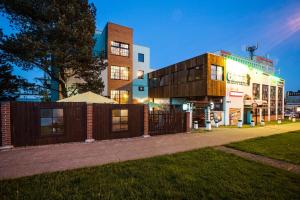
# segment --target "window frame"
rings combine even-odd
[[[40,108],[40,116],[39,114],[40,122],[40,136],[43,137],[55,136],[64,135],[65,133],[65,128],[64,113],[64,109],[60,107],[56,108],[50,108],[42,107],[44,108]],[[49,133],[43,133],[45,128],[42,127],[47,127],[51,128],[51,132],[50,130]],[[43,125],[43,121],[45,122],[46,119],[50,120],[52,122],[47,125]],[[47,110],[52,112],[51,113],[47,113],[51,115],[47,116],[42,112]],[[57,110],[61,111],[61,114],[59,115],[55,114],[55,112],[53,112]],[[55,122],[59,122],[60,120],[60,124]],[[56,130],[59,128],[59,131]]]
[[[145,70],[137,70],[137,79],[144,79],[145,72],[143,71]],[[138,73],[141,72],[142,72],[142,75],[139,76]]]
[[[224,67],[218,65],[212,64],[211,63],[210,72],[210,79],[216,81],[224,81]],[[221,76],[218,73],[221,68],[222,75],[221,73]],[[221,79],[219,78],[221,77]]]
[[[128,104],[129,100],[129,91],[127,90],[110,90],[110,98],[114,100],[120,104]],[[126,102],[122,100],[122,95],[125,95],[123,94],[127,94],[127,100]],[[115,97],[117,98],[114,98]]]
[[[130,55],[130,44],[122,42],[116,41],[111,41],[110,44],[110,53],[113,55],[125,57],[129,57]]]
[[[112,118],[111,130],[113,133],[116,132],[127,132],[129,129],[129,109],[127,108],[122,108],[118,109],[112,109],[111,112],[111,120]],[[119,128],[118,129],[114,129],[114,127],[118,127],[119,125]],[[122,126],[125,127],[127,128],[122,128]],[[125,114],[126,112],[126,116]],[[115,115],[116,114],[118,115]],[[123,114],[125,115],[122,115]],[[124,126],[125,125],[127,126]]]
[[[123,80],[128,81],[129,79],[129,67],[120,66],[112,65],[111,64],[110,71],[110,79],[113,80]],[[127,75],[125,77],[122,72],[124,71],[127,71]]]
[[[138,53],[138,62],[140,62],[144,63],[145,61],[145,54],[143,53]],[[140,58],[141,58],[143,59],[141,60]],[[139,56],[143,56],[141,57]]]

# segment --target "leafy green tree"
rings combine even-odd
[[[2,38],[0,42],[0,49],[8,55],[8,60],[24,70],[30,70],[34,68],[38,68],[45,72],[51,79],[59,83],[60,92],[63,97],[67,97],[69,94],[73,94],[76,92],[68,92],[67,83],[70,77],[80,77],[83,82],[74,85],[74,91],[84,92],[86,90],[91,90],[98,93],[103,87],[103,82],[99,74],[105,66],[96,64],[98,59],[93,56],[94,39],[93,38],[95,31],[95,18],[96,10],[94,5],[89,3],[88,0],[70,0],[66,1],[48,0],[0,0],[0,10],[10,21],[11,26],[15,27],[16,33],[8,35]]]

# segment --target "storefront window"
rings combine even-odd
[[[281,115],[282,113],[282,109],[283,103],[282,98],[283,100],[283,88],[282,87],[278,87],[278,110],[277,108],[278,115]]]
[[[253,83],[253,99],[256,100],[260,99],[260,84]]]
[[[276,113],[276,86],[271,86],[270,89],[270,113],[271,115],[275,115]]]

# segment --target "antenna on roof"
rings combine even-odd
[[[258,43],[254,46],[250,46],[246,47],[246,51],[248,51],[250,56],[250,59],[253,60],[254,54],[254,53],[258,48]]]

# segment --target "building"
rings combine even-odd
[[[108,22],[102,31],[97,31],[95,35],[95,43],[94,52],[95,56],[103,56],[107,61],[107,68],[102,71],[101,76],[105,86],[102,95],[113,99],[121,104],[142,102],[146,101],[148,94],[147,73],[151,71],[150,66],[150,48],[133,44],[133,29],[131,28]],[[69,88],[73,83],[81,81],[80,79],[70,78],[67,84]],[[53,96],[56,98],[60,95],[54,94]]]
[[[286,93],[285,110],[286,115],[292,116],[290,115],[296,115],[296,117],[299,117],[300,115],[300,90],[296,91],[287,91]]]
[[[198,121],[200,125],[204,125],[206,120],[210,119],[213,123],[218,120],[220,124],[227,125],[236,125],[239,119],[246,123],[250,123],[253,119],[257,124],[262,120],[268,121],[277,119],[283,117],[284,103],[284,80],[274,75],[274,71],[273,63],[268,59],[256,56],[253,60],[234,55],[228,52],[222,51],[214,53],[207,53],[172,65],[149,73],[149,96],[153,102],[166,104],[176,108],[181,109],[184,104],[192,105],[192,113],[193,121]]]
[[[262,122],[260,120],[269,121],[284,117],[284,80],[274,75],[275,70],[272,61],[262,57],[256,56],[253,60],[235,55],[225,51],[221,51],[217,53],[225,58],[226,72],[226,96],[224,102],[224,113],[225,117],[224,120],[225,125],[236,125],[238,120],[242,119],[244,123],[249,124],[253,120],[256,124]]]

